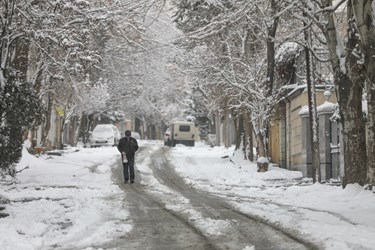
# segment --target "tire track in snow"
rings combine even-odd
[[[118,239],[116,239],[110,243],[102,247],[106,248],[137,249],[198,249],[196,250],[216,249],[214,245],[199,231],[178,214],[166,208],[164,203],[160,202],[160,198],[150,193],[150,187],[142,184],[142,179],[147,178],[149,174],[137,170],[137,166],[147,163],[148,156],[156,149],[148,147],[148,148],[141,147],[136,157],[136,183],[132,184],[123,184],[122,169],[122,164],[119,158],[117,167],[112,170],[112,179],[124,191],[125,195],[123,205],[125,209],[129,210],[130,214],[129,218],[133,228],[131,232]]]
[[[232,222],[234,229],[230,230],[219,237],[212,236],[215,242],[220,242],[219,245],[223,246],[227,249],[238,249],[239,246],[245,247],[252,244],[259,248],[274,249],[277,244],[284,244],[284,247],[278,246],[278,249],[315,249],[319,248],[301,236],[296,232],[292,230],[283,228],[278,225],[273,224],[263,218],[242,213],[231,206],[221,197],[214,196],[206,192],[193,189],[183,181],[181,177],[177,174],[167,160],[165,155],[167,150],[164,148],[154,153],[152,157],[153,159],[152,168],[154,176],[162,183],[181,195],[187,198],[191,202],[195,209],[202,213],[205,217],[217,219],[218,218],[225,219]],[[267,239],[268,232],[274,235],[273,240]]]

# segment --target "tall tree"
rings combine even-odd
[[[308,100],[310,127],[311,131],[310,135],[310,139],[312,152],[312,158],[313,178],[313,182],[321,182],[320,156],[319,141],[319,132],[317,108],[316,101],[315,84],[314,73],[314,69],[312,57],[310,50],[311,40],[311,35],[309,29],[306,28],[304,34],[305,32],[305,40],[306,44],[305,48],[306,70],[306,78],[308,94]]]
[[[332,7],[332,1],[326,0],[322,2],[322,7],[325,8],[324,17],[327,25],[324,31],[330,53],[330,59],[334,70],[335,84],[337,85],[338,101],[340,107],[341,121],[343,128],[344,143],[343,148],[345,171],[343,183],[344,188],[349,183],[358,183],[364,186],[366,179],[366,164],[367,162],[365,134],[365,125],[362,110],[362,99],[364,83],[357,78],[357,64],[351,53],[355,48],[358,42],[357,31],[353,25],[353,10],[350,4],[347,7],[348,33],[348,40],[345,48],[334,19]]]
[[[20,87],[20,82],[29,86],[21,87],[25,90],[35,91],[40,100],[46,100],[46,106],[51,107],[52,101],[66,110],[71,109],[65,114],[71,114],[74,109],[82,104],[84,95],[88,82],[94,85],[101,81],[100,77],[92,77],[93,81],[86,81],[88,75],[100,74],[103,69],[100,64],[103,57],[101,48],[102,44],[117,32],[125,36],[129,30],[136,30],[132,17],[144,15],[145,10],[158,3],[158,0],[148,0],[132,2],[124,1],[99,0],[91,1],[71,1],[67,0],[55,1],[0,0],[0,90],[2,107],[0,115],[1,119],[0,125],[4,132],[10,129],[20,130],[20,124],[12,128],[8,107],[16,106],[21,103],[17,98],[8,98],[10,94]],[[28,66],[27,70],[20,71],[14,61],[14,55],[20,56],[20,51],[25,51],[23,64]],[[1,143],[0,149],[1,153],[6,152],[8,143]],[[46,121],[44,135],[48,135],[49,119],[43,119]],[[47,109],[46,118],[48,118],[51,109]],[[26,118],[32,125],[36,122]],[[13,162],[17,161],[20,155],[19,153]],[[132,39],[128,39],[127,43],[132,43]],[[30,102],[35,103],[32,98],[30,96]],[[12,110],[21,111],[18,108]],[[18,115],[24,115],[20,111]],[[2,138],[6,141],[6,135]],[[21,146],[21,139],[17,138],[20,142]]]
[[[375,60],[373,47],[375,43],[375,8],[373,0],[356,1],[352,0],[350,2],[353,14],[351,17],[355,20],[355,24],[359,34],[360,39],[356,45],[358,45],[359,53],[356,53],[357,57],[356,65],[358,70],[357,73],[365,80],[367,85],[366,89],[368,102],[367,131],[367,178],[366,183],[370,185],[371,189],[375,184]]]
[[[366,143],[364,131],[365,131],[365,125],[362,112],[362,98],[364,82],[359,79],[357,71],[358,67],[352,53],[358,42],[358,35],[353,17],[353,7],[350,3],[347,7],[347,16],[346,20],[348,20],[347,41],[345,42],[341,31],[338,26],[335,13],[337,9],[344,1],[340,1],[337,5],[333,5],[332,0],[316,0],[315,2],[317,7],[315,12],[310,12],[308,7],[304,9],[313,22],[317,24],[321,29],[325,37],[333,70],[334,82],[337,88],[337,95],[340,108],[340,121],[343,127],[344,145],[342,145],[344,157],[345,175],[343,182],[344,187],[349,183],[357,183],[364,185],[366,181]],[[305,1],[305,6],[310,6],[310,2]]]
[[[149,124],[160,125],[169,121],[185,113],[189,108],[189,100],[191,93],[185,69],[187,62],[186,55],[177,43],[181,35],[181,31],[179,31],[171,21],[170,11],[169,7],[160,3],[149,7],[147,11],[147,15],[136,22],[140,29],[128,33],[126,39],[132,38],[133,43],[126,46],[122,45],[127,42],[124,37],[120,35],[110,41],[106,48],[105,65],[110,83],[110,87],[111,101],[121,109],[133,114],[142,119]]]
[[[190,39],[192,47],[198,45],[206,49],[205,64],[205,78],[201,83],[206,83],[206,88],[217,89],[222,91],[210,91],[218,94],[211,97],[216,101],[214,106],[219,107],[224,110],[232,108],[241,112],[245,111],[250,113],[253,130],[256,136],[260,156],[266,156],[267,127],[277,92],[274,90],[275,38],[280,16],[280,2],[272,1],[219,1],[215,2],[207,1],[180,1],[176,19],[178,25]]]

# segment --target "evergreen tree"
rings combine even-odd
[[[0,115],[1,119],[0,124],[0,173],[2,176],[9,175],[13,176],[16,172],[14,168],[16,163],[20,160],[22,151],[22,134],[23,128],[27,128],[33,124],[36,119],[38,119],[41,113],[41,104],[39,103],[39,99],[29,84],[25,82],[21,82],[21,79],[13,72],[6,77],[5,87],[1,89],[0,108]]]

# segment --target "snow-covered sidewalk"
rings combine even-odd
[[[211,148],[202,144],[192,148],[178,146],[171,150],[171,158],[178,172],[184,177],[185,181],[197,188],[221,195],[242,212],[256,216],[261,220],[270,222],[284,228],[304,234],[307,238],[323,244],[323,249],[375,249],[375,193],[364,189],[358,185],[348,185],[344,190],[342,187],[323,184],[312,184],[311,180],[303,179],[301,173],[278,168],[270,167],[268,172],[262,173],[256,172],[256,164],[245,160],[240,152],[234,152],[233,148],[226,149],[222,147]]]
[[[42,155],[39,159],[23,151],[23,159],[18,165],[18,169],[28,168],[17,175],[19,183],[15,185],[2,185],[0,193],[1,205],[6,207],[2,212],[10,215],[0,219],[0,243],[1,249],[17,250],[28,249],[49,249],[62,247],[66,249],[83,249],[88,247],[102,244],[131,230],[132,226],[127,222],[128,212],[122,206],[124,195],[119,186],[111,181],[111,168],[117,159],[118,153],[116,148],[82,149],[78,151],[72,150],[61,156],[54,156]]]

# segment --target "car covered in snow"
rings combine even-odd
[[[116,146],[121,137],[121,135],[117,127],[112,124],[98,124],[94,129],[91,134],[90,143],[91,147],[110,146]]]

